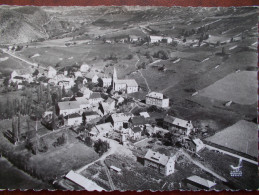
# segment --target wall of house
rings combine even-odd
[[[138,87],[127,87],[127,91],[128,95],[129,93],[133,93],[138,91]]]
[[[166,170],[165,166],[163,166],[159,164],[153,162],[147,159],[144,160],[144,165],[145,167],[149,167],[154,169],[158,172],[164,175],[166,174]]]
[[[67,121],[67,125],[71,126],[76,125],[80,125],[82,122],[82,117],[77,117],[75,118],[69,118]]]
[[[78,113],[80,113],[80,108],[75,108],[77,109],[70,109],[64,110],[60,110],[60,114],[59,112],[60,116],[61,114],[65,116],[69,114]]]

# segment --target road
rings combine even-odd
[[[190,161],[205,171],[209,173],[219,179],[224,182],[227,182],[227,180],[213,171],[209,169],[199,162],[195,160],[188,154],[182,150],[180,150],[181,154],[188,158]]]
[[[102,160],[101,163],[105,169],[105,172],[107,176],[109,184],[110,184],[111,190],[114,190],[112,191],[116,190],[115,186],[111,177],[110,172],[108,168],[104,162],[104,160]]]
[[[205,144],[205,147],[209,149],[209,150],[213,150],[221,152],[221,153],[229,155],[240,159],[240,158],[243,159],[243,160],[253,164],[258,165],[258,162],[247,158],[241,156],[230,152],[228,152],[218,148]]]
[[[8,51],[4,49],[0,49],[4,52],[2,53],[5,53],[9,55],[12,57],[24,62],[30,65],[35,67],[45,69],[36,63],[31,62],[16,55],[15,54]]]

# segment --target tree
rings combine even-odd
[[[108,142],[107,141],[103,141],[100,139],[98,139],[94,144],[94,148],[96,152],[100,155],[101,155],[106,152],[107,152],[110,147]]]
[[[225,49],[225,47],[222,47],[222,55],[225,55],[226,54]]]
[[[66,93],[64,85],[62,88],[62,97],[66,97]]]
[[[39,70],[37,68],[33,73],[32,75],[36,77],[36,79],[39,73]]]
[[[86,125],[86,116],[85,112],[83,112],[82,117],[82,121],[83,125]]]
[[[93,143],[92,139],[88,136],[85,138],[85,144],[90,147],[92,147]]]
[[[9,85],[9,80],[10,78],[9,77],[5,77],[4,81],[3,82],[4,86],[7,88]]]
[[[48,146],[44,139],[42,138],[40,138],[38,144],[38,148],[39,152],[47,152],[48,150]]]

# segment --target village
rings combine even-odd
[[[162,190],[183,189],[200,190],[254,188],[254,181],[249,183],[245,180],[253,174],[252,168],[257,164],[255,152],[252,148],[253,142],[249,145],[248,140],[240,140],[241,149],[233,143],[226,145],[228,138],[224,133],[236,129],[249,131],[247,139],[252,139],[256,124],[250,121],[253,116],[248,109],[232,115],[238,119],[239,115],[246,116],[237,122],[232,117],[229,121],[230,125],[223,126],[222,131],[214,130],[213,122],[203,125],[202,121],[191,121],[187,114],[195,112],[195,108],[204,109],[212,109],[207,104],[208,100],[200,98],[200,91],[191,88],[185,89],[183,97],[187,96],[182,109],[182,101],[177,100],[182,93],[171,95],[174,89],[170,82],[162,81],[161,87],[157,79],[151,83],[146,77],[153,77],[142,70],[158,68],[158,74],[169,74],[175,75],[168,65],[168,61],[172,64],[184,63],[187,59],[182,52],[167,52],[172,47],[186,48],[193,50],[205,47],[217,50],[216,57],[228,56],[245,39],[246,33],[241,33],[236,36],[225,38],[210,35],[210,25],[204,25],[197,30],[181,32],[184,36],[172,36],[161,34],[152,35],[150,27],[141,27],[145,35],[96,36],[90,40],[81,43],[75,39],[63,42],[64,37],[53,39],[53,43],[62,48],[68,49],[85,44],[89,47],[99,47],[112,48],[118,46],[133,48],[133,52],[128,54],[123,58],[117,54],[109,53],[107,49],[101,62],[92,57],[92,62],[74,63],[74,57],[65,56],[71,65],[63,66],[59,64],[46,66],[34,61],[41,54],[34,54],[27,58],[22,55],[26,48],[34,50],[33,46],[20,46],[15,44],[5,45],[0,49],[2,53],[31,66],[27,71],[18,69],[12,71],[10,75],[1,77],[1,96],[6,97],[6,101],[1,101],[0,123],[2,134],[0,138],[1,146],[1,155],[16,163],[17,167],[27,172],[31,175],[49,183],[59,189],[74,190],[102,191],[121,190]],[[230,109],[244,108],[236,104],[236,98],[222,102],[212,102],[223,119],[225,111],[228,118],[230,112],[236,112]],[[137,50],[142,47],[161,47],[151,55],[148,50],[144,52]],[[203,63],[210,60],[211,55],[199,56],[195,63]],[[241,67],[231,69],[231,74],[240,75],[244,72]],[[216,63],[213,72],[222,67]],[[253,52],[256,45],[252,44],[249,51]],[[44,55],[51,56],[51,52],[46,50]],[[238,135],[229,140],[238,139]],[[168,78],[161,76],[161,80]],[[204,116],[204,120],[211,120]],[[217,164],[222,164],[222,168]]]

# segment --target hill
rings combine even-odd
[[[43,27],[43,25],[47,22],[48,18],[46,13],[42,9],[38,7],[27,6],[23,7],[14,7],[10,8],[9,6],[0,6],[0,44],[7,44],[22,43],[29,42],[43,38],[48,38],[48,35]]]

